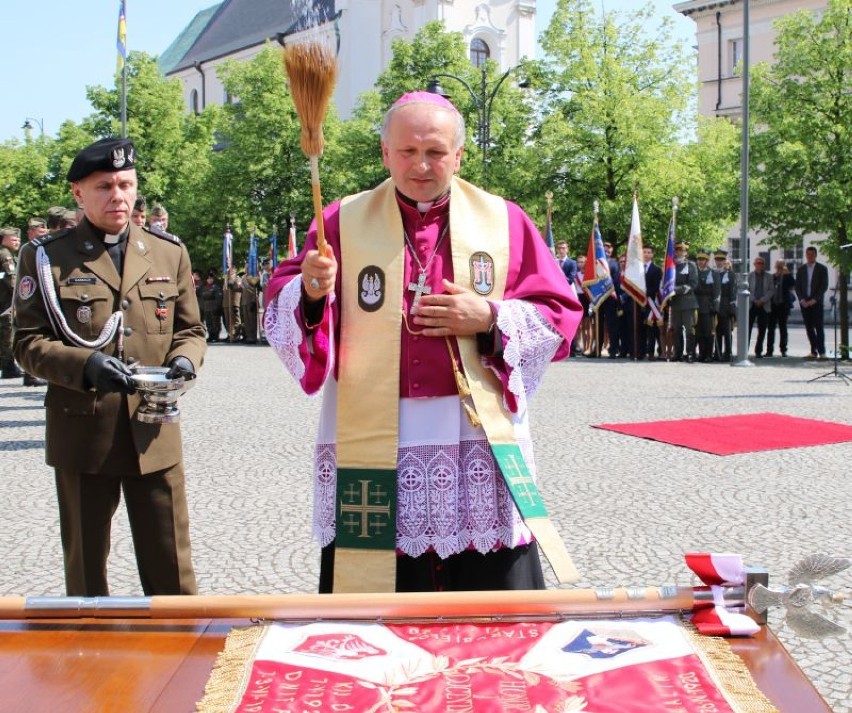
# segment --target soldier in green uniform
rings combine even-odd
[[[242,281],[243,287],[240,306],[245,337],[244,337],[246,344],[256,344],[258,340],[258,298],[260,287],[260,277],[255,275],[246,274]]]
[[[695,327],[698,304],[695,292],[698,285],[698,271],[696,265],[687,259],[688,243],[680,240],[675,246],[676,274],[674,295],[670,298],[670,323],[673,334],[673,361],[685,360],[690,363],[694,362],[695,356]]]
[[[12,350],[13,333],[12,326],[12,304],[16,278],[17,266],[17,253],[20,246],[20,234],[17,228],[5,227],[0,230],[0,367],[2,379],[19,378],[24,374],[17,366],[14,360]]]
[[[720,292],[719,306],[715,333],[716,347],[716,358],[721,361],[730,361],[732,353],[732,323],[736,318],[736,310],[737,290],[736,277],[728,262],[728,252],[722,249],[717,249],[714,254],[715,270],[719,278]]]
[[[22,368],[49,381],[46,398],[46,461],[55,471],[67,595],[72,596],[108,596],[107,567],[112,517],[123,493],[143,590],[146,595],[191,594],[197,590],[191,559],[180,423],[144,423],[135,416],[140,403],[129,365],[167,366],[169,378],[193,375],[201,365],[207,344],[193,285],[189,255],[184,245],[173,235],[131,224],[130,218],[137,192],[135,147],[128,139],[103,139],[83,149],[73,161],[67,175],[75,199],[85,212],[80,225],[36,239],[22,248],[16,290],[14,352]]]
[[[718,276],[709,266],[709,252],[700,248],[697,253],[696,258],[698,274],[698,285],[695,291],[698,304],[696,334],[698,349],[698,362],[710,362],[713,358],[715,322],[719,307],[720,287]]]

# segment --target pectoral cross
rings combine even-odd
[[[411,309],[412,313],[416,313],[419,302],[423,294],[429,295],[432,291],[431,287],[426,285],[426,272],[420,272],[416,283],[412,282],[408,284],[408,290],[414,292],[414,297]]]

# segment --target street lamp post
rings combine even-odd
[[[499,89],[511,72],[515,70],[517,66],[511,67],[505,71],[489,91],[488,87],[486,65],[480,67],[481,74],[479,92],[475,91],[465,79],[448,73],[436,73],[427,85],[427,91],[446,97],[451,97],[442,88],[437,78],[444,77],[458,81],[465,87],[474,103],[477,113],[477,143],[480,147],[482,160],[483,187],[488,188],[488,151],[490,142],[491,122],[491,115],[493,103]]]
[[[27,131],[33,130],[33,124],[30,122],[35,122],[39,127],[41,136],[44,136],[44,124],[43,119],[38,119],[31,117],[25,117],[25,120],[21,128]]]
[[[737,296],[737,359],[731,362],[733,366],[751,366],[752,362],[748,358],[749,328],[748,330],[750,293],[748,286],[749,196],[749,65],[750,38],[749,17],[749,0],[743,0],[743,34],[742,99],[741,191],[740,198],[741,235],[739,249],[740,266],[741,271]]]

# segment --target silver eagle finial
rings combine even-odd
[[[795,564],[788,574],[788,585],[768,588],[760,584],[753,587],[748,594],[748,600],[751,607],[759,613],[763,613],[771,606],[782,606],[786,609],[784,619],[792,631],[804,638],[818,639],[844,634],[846,629],[818,612],[812,611],[811,607],[815,605],[826,608],[833,604],[843,603],[848,596],[842,593],[836,593],[825,587],[813,584],[822,579],[839,573],[852,566],[852,559],[831,556],[824,554],[814,554],[806,557]]]

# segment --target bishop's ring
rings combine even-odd
[[[317,278],[313,277],[309,282],[309,286],[314,290],[318,290],[320,288],[320,284]]]

